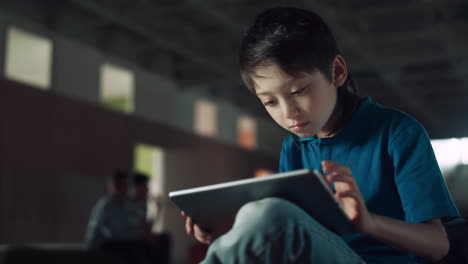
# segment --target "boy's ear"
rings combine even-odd
[[[339,87],[343,85],[347,78],[348,73],[345,59],[340,55],[337,55],[334,60],[333,62],[332,69],[332,75],[334,86]]]

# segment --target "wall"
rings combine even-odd
[[[131,71],[135,74],[135,111],[133,115],[144,117],[150,120],[161,122],[183,129],[191,133],[193,129],[193,106],[196,99],[209,99],[217,104],[219,113],[219,136],[214,140],[233,145],[237,145],[236,125],[238,116],[244,113],[242,109],[223,99],[213,97],[201,89],[185,89],[179,86],[176,79],[169,79],[155,72],[148,71],[140,66],[121,58],[115,54],[109,53],[70,39],[45,28],[40,25],[11,14],[5,13],[0,11],[0,40],[3,40],[0,49],[5,42],[5,29],[12,25],[28,31],[48,38],[53,41],[52,85],[50,92],[63,95],[93,104],[100,104],[99,93],[99,78],[100,68],[103,63],[111,63]],[[257,151],[276,156],[282,139],[286,133],[269,119],[265,111],[254,117],[257,121]],[[157,66],[168,71],[172,66],[170,61],[161,61],[161,65]],[[5,48],[0,51],[0,58],[4,57]],[[4,70],[0,74],[4,76]]]
[[[264,118],[257,118],[257,149],[253,151],[242,150],[236,146],[237,118],[244,111],[225,100],[214,98],[200,90],[188,90],[178,86],[177,80],[168,79],[116,56],[70,39],[32,22],[0,11],[0,76],[4,77],[6,29],[12,25],[48,38],[53,41],[52,87],[47,92],[4,80],[0,82],[0,243],[81,242],[91,206],[105,191],[105,179],[115,167],[131,168],[133,159],[133,144],[144,143],[163,147],[166,151],[166,191],[214,183],[251,176],[256,168],[277,169],[277,158],[284,132],[264,114]],[[135,111],[131,114],[124,114],[105,109],[100,106],[99,89],[100,68],[103,63],[111,63],[132,71],[135,75]],[[203,138],[193,134],[193,106],[196,99],[209,99],[216,102],[218,107],[219,136],[214,139]],[[197,242],[185,236],[183,229],[183,220],[176,209],[169,205],[165,217],[166,228],[173,236],[175,247],[173,252],[176,262],[184,262],[189,245]],[[170,61],[162,61],[158,68],[169,71],[172,66]]]
[[[0,80],[1,101],[0,106],[0,215],[0,243],[65,242],[81,242],[89,214],[97,198],[105,192],[105,177],[111,174],[113,168],[132,168],[134,143],[141,142],[161,146],[166,150],[166,177],[164,189],[168,192],[179,189],[215,183],[252,176],[255,168],[277,169],[277,160],[271,156],[245,150],[191,134],[172,126],[150,121],[144,118],[119,113],[105,108],[5,80]],[[165,216],[166,229],[173,237],[175,247],[173,253],[176,262],[184,262],[190,245],[196,242],[184,235],[183,220],[176,208],[168,204]]]

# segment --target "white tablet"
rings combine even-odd
[[[233,181],[224,183],[171,192],[169,194],[170,199],[183,211],[187,213],[200,226],[208,230],[221,234],[226,233],[232,226],[237,212],[245,203],[269,197],[276,197],[285,199],[297,205],[328,229],[340,235],[353,233],[353,228],[350,221],[325,181],[318,171],[304,169],[290,172],[276,174],[264,177]]]

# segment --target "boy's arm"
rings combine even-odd
[[[343,208],[355,228],[358,232],[367,234],[389,245],[432,261],[436,261],[441,259],[449,252],[449,242],[443,226],[442,225],[440,219],[435,219],[421,223],[411,223],[374,214],[369,212],[364,201],[357,185],[350,171],[349,167],[330,161],[322,161],[323,171],[329,174],[326,178],[329,182],[334,182],[336,192],[335,195],[340,204]]]
[[[371,213],[371,214],[373,224],[370,229],[365,231],[365,233],[389,245],[407,252],[410,252],[434,262],[443,258],[449,252],[449,242],[444,228],[440,219],[435,219],[420,223],[411,223]]]

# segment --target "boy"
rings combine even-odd
[[[243,39],[240,51],[241,76],[246,85],[260,100],[276,123],[292,133],[284,140],[280,156],[280,172],[304,168],[320,169],[333,188],[336,196],[358,233],[352,235],[340,237],[324,228],[299,208],[288,202],[274,197],[250,203],[240,208],[233,227],[229,232],[218,238],[202,230],[188,217],[186,223],[186,232],[196,237],[202,243],[211,244],[204,263],[406,263],[423,263],[427,261],[438,261],[449,252],[449,243],[441,221],[442,217],[458,216],[458,212],[447,190],[436,161],[426,132],[418,122],[404,113],[375,104],[368,98],[359,98],[347,68],[346,61],[340,53],[331,31],[318,15],[312,12],[295,8],[272,8],[260,14]]]

